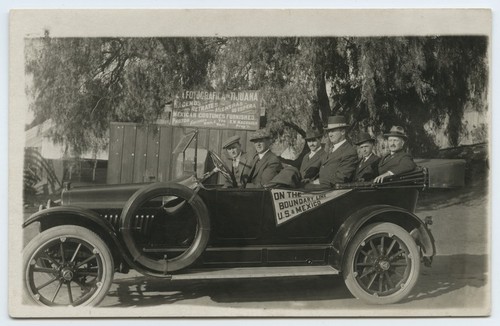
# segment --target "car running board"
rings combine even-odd
[[[285,267],[255,267],[233,268],[205,269],[191,270],[181,274],[173,274],[170,280],[212,279],[237,278],[253,278],[276,277],[289,277],[304,276],[327,275],[335,275],[339,274],[339,271],[330,266],[296,266],[292,267],[289,266]]]

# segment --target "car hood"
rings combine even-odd
[[[128,200],[135,192],[152,183],[136,183],[134,184],[120,184],[106,185],[79,187],[63,191],[61,198],[63,207],[68,205],[92,209],[111,209],[122,208]],[[169,183],[176,183],[181,184],[190,188],[194,188],[197,180],[192,176],[190,176],[170,181]]]

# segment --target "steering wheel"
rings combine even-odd
[[[234,175],[231,171],[218,155],[214,152],[212,151],[208,151],[209,154],[212,161],[214,165],[224,177],[225,178],[232,183],[234,183],[235,179]]]

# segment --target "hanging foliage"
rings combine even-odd
[[[267,127],[284,141],[293,143],[296,135],[311,127],[322,129],[330,114],[344,114],[352,124],[351,134],[368,129],[379,135],[394,125],[402,125],[410,134],[410,147],[415,154],[425,154],[436,148],[434,137],[425,127],[429,122],[438,128],[445,127],[450,144],[457,145],[465,130],[462,122],[465,110],[470,107],[477,111],[487,110],[487,38],[479,36],[392,37],[357,37],[213,38],[52,38],[47,35],[40,39],[28,39],[26,45],[26,73],[32,78],[27,91],[31,99],[31,108],[38,122],[52,117],[56,126],[52,136],[55,141],[68,143],[77,154],[90,149],[96,150],[106,146],[104,140],[110,121],[150,123],[156,120],[181,89],[228,91],[235,90],[262,90]]]

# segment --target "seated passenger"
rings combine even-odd
[[[390,153],[386,155],[380,160],[378,168],[380,175],[374,179],[374,183],[382,183],[385,178],[395,175],[397,175],[412,171],[416,168],[416,166],[411,155],[405,152],[404,147],[408,138],[401,126],[393,126],[388,134],[383,135],[387,138]]]
[[[245,181],[248,177],[251,168],[250,161],[247,157],[246,153],[242,151],[240,140],[240,136],[236,135],[229,138],[224,142],[222,147],[226,150],[227,158],[225,156],[224,159],[225,163],[231,170],[233,174],[234,178],[232,181],[225,179],[224,187],[236,187],[240,188],[244,186]]]
[[[315,188],[326,189],[333,188],[338,183],[344,183],[352,181],[358,159],[357,150],[346,140],[346,129],[348,126],[344,116],[333,116],[328,118],[328,125],[326,129],[331,145],[330,149],[324,157],[323,157],[319,172],[319,182],[314,182],[315,185],[307,184],[305,188]]]
[[[283,168],[279,159],[275,154],[271,152],[269,148],[271,144],[271,136],[266,130],[262,129],[257,131],[250,137],[250,141],[253,142],[257,153],[254,155],[252,166],[247,179],[246,188],[259,188],[269,183]]]
[[[354,181],[362,182],[363,181],[371,181],[379,175],[378,170],[378,165],[381,158],[374,153],[373,152],[373,148],[375,143],[375,139],[367,132],[362,132],[359,136],[356,145],[358,146],[361,157],[358,162],[354,177]]]
[[[300,187],[301,183],[299,170],[293,166],[287,165],[268,183],[263,186],[268,187],[291,188],[296,188]]]
[[[321,139],[323,135],[317,130],[310,130],[306,133],[305,140],[310,150],[303,158],[300,168],[301,182],[305,184],[316,179],[317,179],[322,160],[326,155],[326,153],[323,149],[321,145]]]

